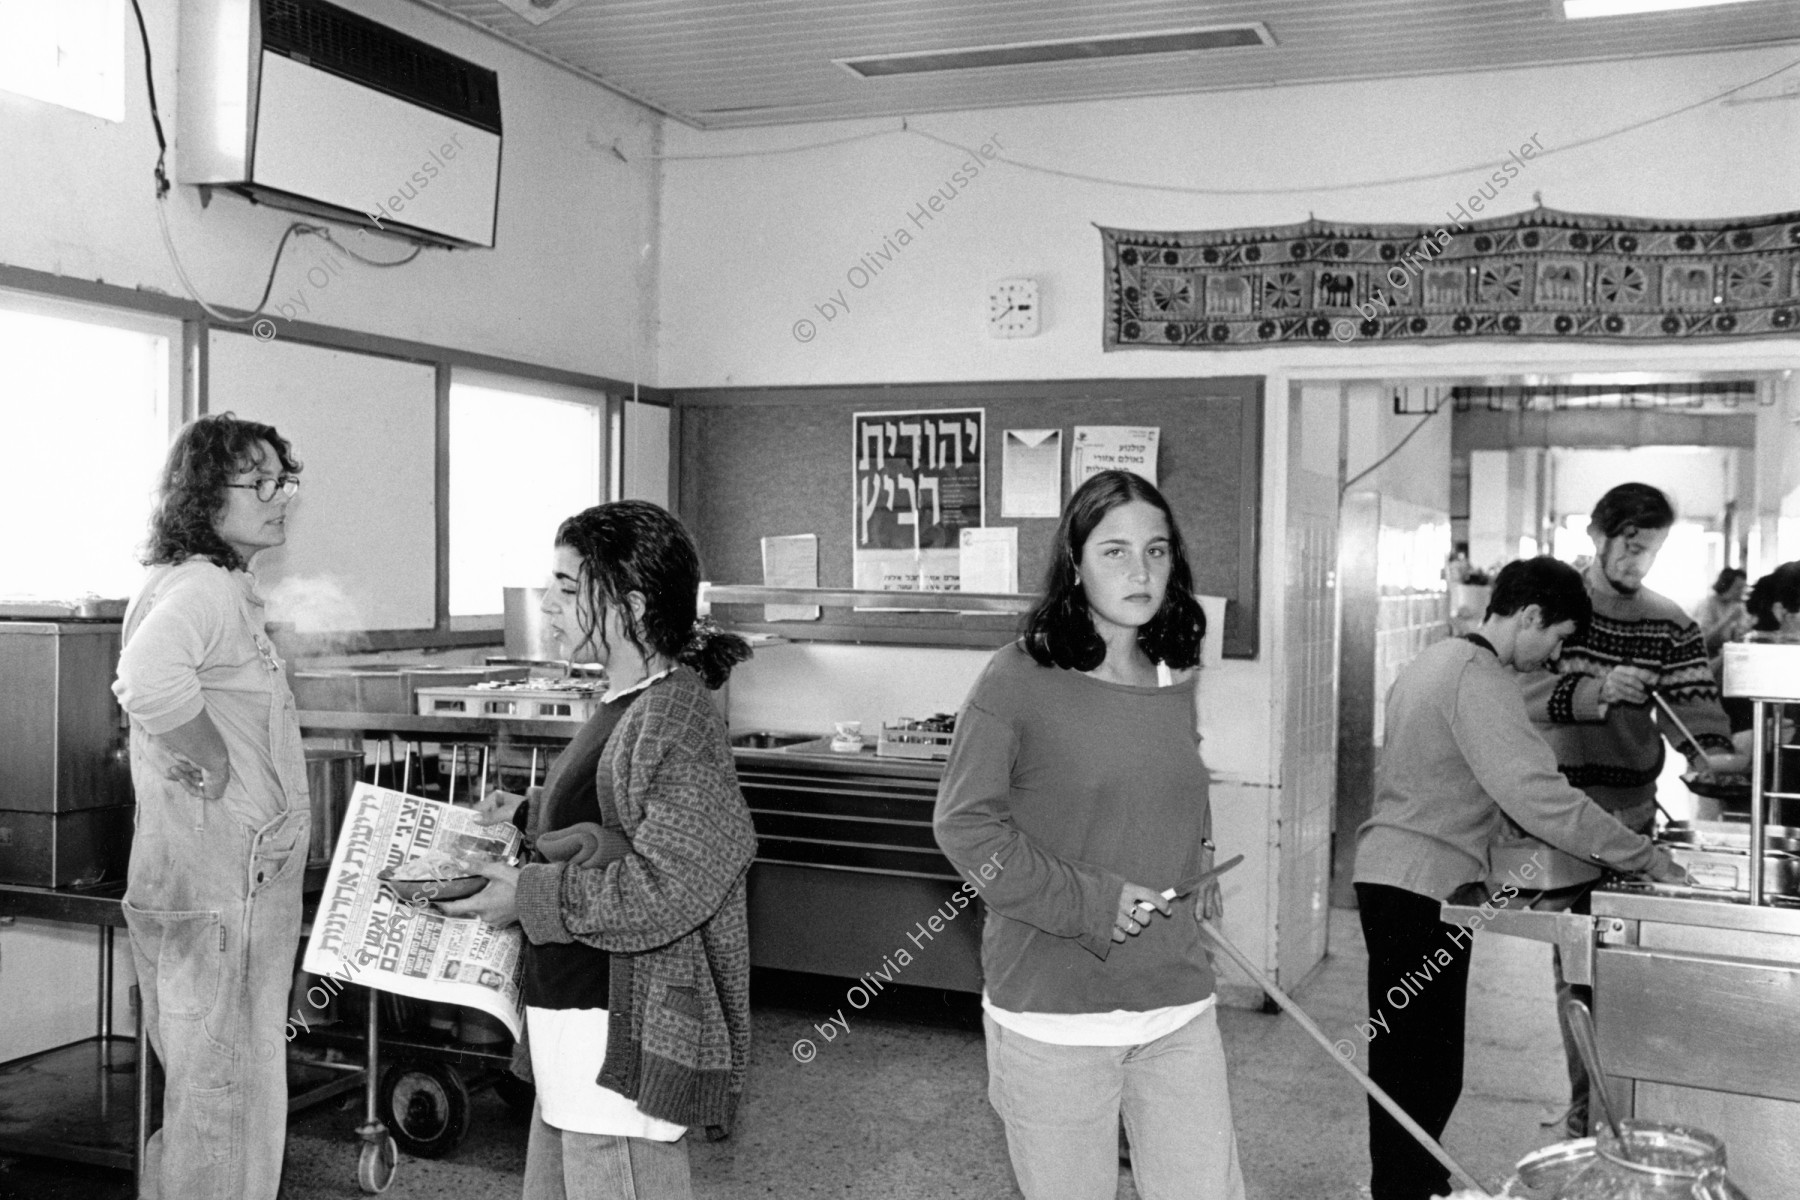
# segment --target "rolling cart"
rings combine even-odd
[[[374,1194],[387,1190],[397,1173],[400,1151],[417,1158],[441,1158],[454,1152],[469,1131],[472,1095],[491,1086],[513,1112],[530,1113],[534,1095],[532,1087],[509,1074],[512,1042],[480,1046],[409,1029],[406,1016],[407,1000],[351,984],[362,1003],[356,1019],[302,1033],[293,1041],[308,1064],[344,1070],[347,1078],[293,1099],[291,1109],[307,1106],[360,1086],[364,1092],[364,1119],[357,1131],[361,1144],[356,1178],[363,1192]],[[324,1058],[312,1058],[312,1051],[329,1052]],[[335,1058],[330,1052],[363,1058]]]
[[[362,1086],[365,1116],[359,1127],[358,1184],[365,1193],[379,1194],[393,1184],[401,1150],[414,1157],[437,1158],[453,1153],[469,1129],[472,1095],[491,1086],[512,1111],[530,1113],[534,1089],[509,1073],[513,1042],[473,1044],[452,1036],[415,1028],[421,1002],[349,983],[339,996],[359,999],[357,1019],[305,1031],[294,1038],[308,1064],[340,1073],[340,1077],[293,1099],[290,1112]],[[498,780],[498,764],[509,749],[528,752],[526,769],[532,782],[581,726],[581,721],[303,711],[298,716],[307,736],[378,740],[369,778],[411,790],[414,762],[423,763],[422,744],[434,742],[448,751],[447,801],[472,803],[485,793],[490,775]]]

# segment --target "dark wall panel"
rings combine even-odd
[[[1172,503],[1188,543],[1198,591],[1228,598],[1223,653],[1251,659],[1257,651],[1257,537],[1261,479],[1262,381],[1258,376],[1202,380],[1112,380],[810,388],[725,389],[671,393],[680,417],[679,509],[699,543],[709,578],[720,583],[761,583],[760,537],[772,535],[818,534],[821,587],[852,587],[852,412],[977,407],[986,409],[986,524],[1018,527],[1021,589],[1035,592],[1047,565],[1055,520],[1000,517],[1001,441],[1005,429],[1055,427],[1063,430],[1065,500],[1073,428],[1077,425],[1152,425],[1160,427],[1159,485]],[[854,626],[1006,630],[1014,618],[851,612],[842,619]]]

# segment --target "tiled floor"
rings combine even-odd
[[[984,1061],[978,1014],[967,996],[891,988],[829,1043],[814,1026],[843,1005],[843,981],[759,978],[750,1088],[738,1131],[728,1142],[692,1146],[697,1195],[703,1200],[832,1197],[842,1200],[1005,1200],[1016,1195],[999,1122],[986,1102]],[[1357,1085],[1286,1016],[1232,1009],[1221,1014],[1241,1151],[1251,1200],[1353,1200],[1367,1176],[1365,1105]],[[1485,1181],[1498,1182],[1527,1151],[1554,1139],[1538,1125],[1558,1112],[1566,1087],[1551,995],[1548,946],[1497,936],[1478,937],[1471,983],[1467,1087],[1445,1139],[1450,1152]],[[525,1127],[491,1092],[477,1096],[472,1132],[452,1157],[437,1161],[403,1160],[389,1198],[516,1196],[523,1159]],[[295,1119],[291,1130],[286,1199],[307,1200],[357,1196],[354,1130],[360,1118],[360,1097],[347,1109],[331,1103]],[[1361,1014],[1365,958],[1354,912],[1332,913],[1332,955],[1295,997],[1333,1038],[1352,1037]],[[123,1174],[38,1160],[0,1158],[0,1199],[127,1200],[130,1182]],[[818,1044],[817,1058],[802,1065],[790,1051],[803,1035]],[[1127,1172],[1121,1172],[1120,1200],[1137,1200]]]

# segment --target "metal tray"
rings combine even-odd
[[[1687,870],[1695,886],[1702,889],[1738,893],[1748,893],[1750,860],[1748,852],[1722,849],[1675,845],[1667,845],[1672,859]],[[1769,850],[1764,853],[1764,891],[1773,894],[1800,895],[1800,856],[1782,851]]]

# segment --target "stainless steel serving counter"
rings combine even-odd
[[[733,747],[737,763],[758,767],[784,766],[829,775],[869,775],[926,780],[935,784],[943,777],[943,761],[879,756],[872,745],[867,744],[857,753],[836,752],[829,749],[831,738],[826,735],[779,748]]]
[[[1726,1139],[1732,1178],[1750,1195],[1792,1197],[1794,1164],[1800,1163],[1800,1052],[1795,1049],[1800,1023],[1800,897],[1782,894],[1763,879],[1764,855],[1746,852],[1743,891],[1704,887],[1705,878],[1683,887],[1631,882],[1614,882],[1592,893],[1591,915],[1531,910],[1532,896],[1523,894],[1505,908],[1445,904],[1444,921],[1549,942],[1560,947],[1567,979],[1593,986],[1593,1013],[1601,1056],[1625,1114],[1698,1126]],[[1800,642],[1744,642],[1725,646],[1724,695],[1751,699],[1754,714],[1750,814],[1744,846],[1760,846],[1771,799],[1800,800],[1782,773],[1783,751],[1793,751],[1782,716],[1800,717]]]
[[[972,992],[981,990],[979,951],[983,913],[978,900],[958,909],[949,900],[964,881],[936,847],[931,820],[943,767],[940,761],[879,757],[870,746],[855,754],[830,751],[828,738],[815,738],[778,748],[736,747],[739,780],[755,821],[760,845],[749,883],[752,959],[755,965],[855,978],[880,969],[903,948],[911,959],[894,982]],[[937,915],[939,929],[923,925]]]
[[[1524,894],[1507,909],[1444,905],[1444,921],[1557,944],[1570,982],[1591,984],[1599,1048],[1622,1114],[1700,1126],[1726,1139],[1733,1178],[1752,1196],[1792,1196],[1791,1170],[1800,1159],[1800,1055],[1792,1048],[1800,1022],[1800,908],[1757,906],[1725,899],[1670,896],[1615,884],[1592,893],[1592,915],[1539,911],[1520,906],[1532,897]]]

